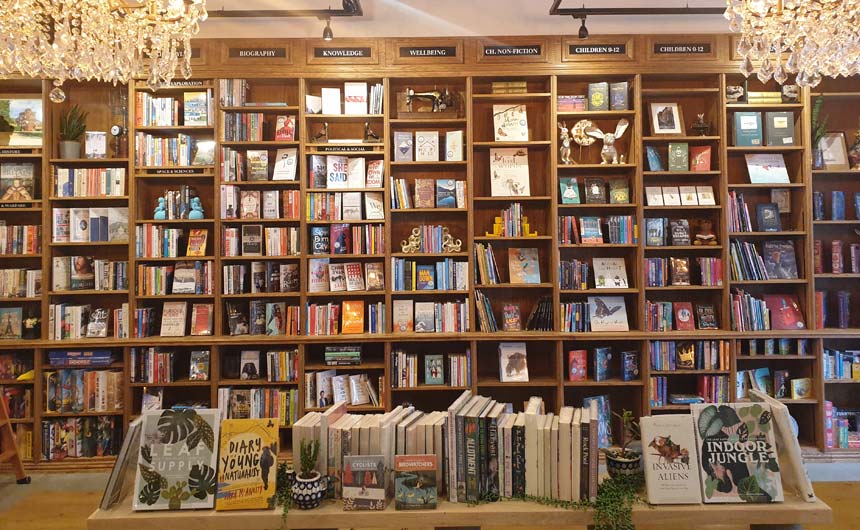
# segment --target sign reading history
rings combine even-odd
[[[403,46],[399,48],[399,53],[400,57],[419,58],[452,57],[456,57],[457,53],[457,46]]]
[[[371,47],[360,46],[358,47],[314,47],[313,54],[315,58],[336,58],[340,59],[351,58],[367,58],[372,56],[372,51]]]
[[[253,59],[268,58],[288,58],[287,49],[284,47],[258,48],[244,48],[246,47],[234,48],[230,47],[227,55],[231,58]]]

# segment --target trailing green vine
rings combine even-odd
[[[283,507],[282,518],[283,524],[285,524],[287,515],[291,506],[291,483],[288,472],[290,469],[287,463],[283,462],[278,465],[276,479],[276,505]]]

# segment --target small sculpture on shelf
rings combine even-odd
[[[313,136],[312,141],[315,142],[328,142],[328,122],[324,122],[320,130],[317,134]]]
[[[572,137],[566,124],[566,122],[558,122],[559,134],[559,139],[561,143],[559,150],[559,159],[561,163],[569,165],[573,163],[570,155],[571,153],[571,145]]]
[[[368,143],[378,142],[380,139],[379,135],[374,132],[371,128],[369,122],[365,122],[364,127],[363,142]]]
[[[190,205],[190,211],[188,215],[188,219],[197,220],[204,219],[204,210],[201,201],[199,197],[192,197]]]
[[[157,201],[157,205],[155,209],[153,219],[158,220],[163,220],[167,219],[166,203],[164,197],[158,197]]]
[[[461,251],[462,243],[462,239],[454,239],[450,233],[448,228],[444,227],[442,231],[443,232],[442,243],[443,252],[448,253],[455,253]]]
[[[705,136],[709,133],[710,129],[710,124],[705,121],[705,113],[698,113],[696,121],[692,124],[691,128],[700,136]]]
[[[407,111],[412,113],[412,104],[415,99],[425,99],[431,102],[432,108],[431,112],[438,113],[453,107],[455,99],[453,93],[446,88],[442,90],[433,89],[432,91],[418,92],[411,88],[406,88],[405,93],[405,100]]]
[[[589,136],[603,140],[603,146],[601,150],[601,165],[610,164],[617,164],[622,163],[619,158],[619,154],[614,144],[616,140],[622,137],[629,125],[628,120],[623,119],[618,122],[614,133],[605,133],[594,124],[585,131]],[[623,154],[621,159],[623,161]]]
[[[401,240],[401,246],[402,252],[406,254],[414,254],[419,252],[421,248],[421,229],[418,227],[414,227],[411,232],[407,240]],[[441,244],[443,252],[448,253],[460,252],[462,247],[462,239],[454,239],[447,227],[443,227]]]
[[[797,103],[799,99],[800,91],[799,86],[795,84],[790,85],[783,85],[781,88],[782,95],[781,93],[783,103]]]
[[[744,87],[737,85],[727,85],[726,88],[726,101],[729,103],[736,103],[740,102],[743,98],[745,93]]]
[[[699,224],[699,229],[695,236],[694,245],[701,246],[714,246],[718,244],[717,237],[713,231],[713,224],[711,220],[707,219],[703,219]]]
[[[854,141],[848,150],[848,157],[851,170],[860,170],[860,130],[855,132],[855,137]]]
[[[409,237],[401,242],[402,252],[408,254],[413,253],[417,253],[420,247],[421,240],[420,233],[420,229],[417,227],[413,228]]]

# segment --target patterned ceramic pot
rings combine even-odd
[[[611,477],[615,477],[625,475],[635,475],[642,472],[641,465],[641,455],[636,454],[634,458],[621,458],[606,454],[606,464],[608,472]]]
[[[313,509],[319,506],[326,490],[325,483],[318,472],[314,472],[313,478],[305,479],[298,475],[296,476],[295,481],[292,486],[292,505],[301,509]]]

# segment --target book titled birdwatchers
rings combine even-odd
[[[402,510],[435,509],[437,505],[437,492],[436,475],[437,459],[435,454],[420,454],[416,455],[396,455],[394,463],[395,471],[395,510]]]
[[[221,438],[218,469],[218,480],[216,500],[216,510],[252,509],[274,509],[276,490],[277,459],[279,440],[278,427],[274,420],[270,419],[224,419],[221,425]]]
[[[770,406],[764,403],[728,403],[724,404],[691,404],[701,467],[700,480],[704,503],[766,503],[783,501],[783,491],[775,444],[774,425]]]
[[[384,460],[382,455],[363,455],[361,456],[345,456],[342,483],[343,509],[347,511],[360,510],[385,510],[386,502],[384,478]]]
[[[701,502],[699,475],[699,465],[692,416],[688,414],[670,414],[672,415],[644,416],[640,420],[648,502],[652,504],[697,504]]]

